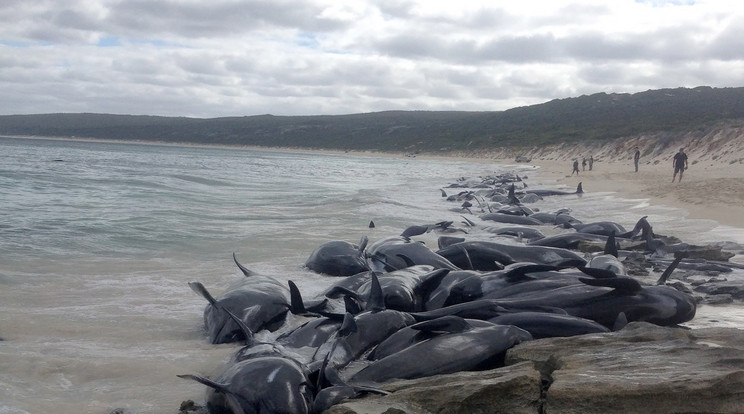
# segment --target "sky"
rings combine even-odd
[[[295,0],[1,0],[0,5],[0,115],[77,112],[198,117],[203,118],[260,115],[331,115],[397,110],[496,111],[595,93],[633,93],[654,89],[703,86],[744,87],[744,1],[733,0]]]

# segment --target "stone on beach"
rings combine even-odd
[[[389,396],[364,398],[337,405],[326,411],[333,414],[432,413],[619,413],[628,414],[697,412],[744,413],[744,330],[729,328],[708,328],[692,330],[665,327],[639,322],[630,324],[618,332],[536,340],[519,344],[507,353],[507,367],[489,371],[469,372],[387,384],[383,388],[392,392]]]

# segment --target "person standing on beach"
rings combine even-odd
[[[573,163],[573,170],[571,174],[572,177],[574,171],[578,177],[579,173],[579,164],[578,159],[575,159]]]
[[[589,166],[589,167],[590,172],[593,168],[593,156],[590,156],[588,164]]]
[[[683,176],[683,172],[688,168],[688,157],[686,153],[684,153],[684,148],[680,148],[679,152],[674,155],[673,160],[673,165],[674,173],[672,181],[673,183],[678,173],[679,173],[679,182],[681,182]]]
[[[586,170],[587,162],[586,158],[584,157],[582,161],[582,171],[585,171]]]
[[[638,168],[640,156],[641,154],[638,147],[635,147],[635,149],[634,160],[635,172],[638,172]]]

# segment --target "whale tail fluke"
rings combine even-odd
[[[188,284],[191,289],[198,294],[206,299],[211,305],[216,306],[216,300],[209,292],[204,285],[200,282],[189,282]]]
[[[233,252],[233,259],[235,263],[245,276],[251,276],[257,274],[249,269],[248,269],[238,262],[235,252]]]

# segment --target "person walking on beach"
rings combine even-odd
[[[587,162],[586,158],[584,157],[582,161],[582,171],[585,171],[586,170]]]
[[[635,147],[635,149],[634,160],[635,172],[638,172],[638,166],[641,153],[640,152],[638,147]]]
[[[579,164],[578,159],[575,159],[573,163],[573,170],[571,174],[571,177],[574,173],[575,172],[578,177],[579,173]]]
[[[688,157],[686,153],[684,153],[684,148],[680,148],[679,152],[674,155],[673,160],[673,165],[674,173],[672,181],[673,183],[678,173],[679,173],[679,182],[681,182],[683,176],[683,172],[688,168]]]
[[[589,167],[590,172],[593,168],[593,156],[590,156],[588,164],[589,166]]]

